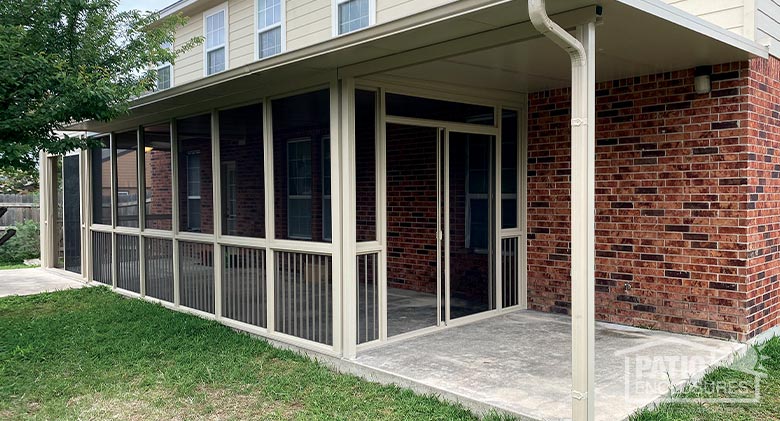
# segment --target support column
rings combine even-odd
[[[142,297],[146,297],[146,256],[145,241],[143,233],[146,227],[146,208],[145,204],[146,196],[146,170],[145,166],[146,160],[145,141],[144,136],[145,134],[143,126],[139,126],[137,130],[137,145],[138,157],[137,161],[138,175],[138,184],[137,203],[139,215],[138,218],[139,227],[138,246],[139,270],[139,292]]]
[[[341,191],[343,195],[341,218],[342,234],[341,238],[342,262],[342,306],[343,310],[342,327],[342,354],[344,358],[352,359],[356,357],[357,337],[357,297],[356,254],[356,226],[355,145],[355,87],[354,78],[346,78],[341,81],[340,104],[340,137],[339,141],[341,157]]]
[[[214,315],[217,320],[222,319],[222,281],[223,255],[219,241],[222,235],[222,196],[221,164],[220,143],[219,114],[217,110],[212,110],[211,115],[211,144],[212,192],[213,203],[212,207],[213,229],[214,236],[213,247],[214,304]]]
[[[572,357],[573,369],[572,386],[573,420],[593,420],[595,416],[594,405],[595,348],[594,282],[595,261],[595,139],[595,21],[577,27],[577,36],[585,51],[584,62],[572,68],[572,127],[571,150],[571,242],[572,257],[571,268],[572,296]]]
[[[595,278],[595,72],[595,32],[596,20],[601,14],[601,7],[596,7],[592,20],[578,26],[575,39],[566,30],[549,18],[544,0],[528,0],[529,17],[537,30],[567,52],[570,56],[572,77],[571,98],[571,255],[572,347],[572,418],[576,421],[594,420],[595,416],[594,406],[595,348]]]
[[[49,188],[52,183],[50,176],[49,160],[46,153],[42,151],[39,154],[39,190],[40,194],[39,199],[40,226],[39,230],[40,240],[40,248],[41,254],[40,258],[42,267],[47,268],[51,267],[50,260],[51,248],[51,244],[49,232],[49,209],[51,202],[49,193]]]

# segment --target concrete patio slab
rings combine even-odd
[[[39,268],[31,268],[27,269],[20,269],[4,270],[0,271],[0,297],[15,295],[29,295],[60,290],[85,287],[84,283],[71,279],[64,275],[59,274]]]
[[[480,413],[491,407],[524,419],[547,420],[562,420],[571,418],[571,320],[565,316],[527,311],[518,311],[470,324],[447,329],[360,352],[352,367],[347,370],[378,381],[395,383],[425,393],[435,393],[446,399],[458,401]],[[734,355],[746,349],[743,344],[602,323],[598,323],[596,331],[596,413],[599,420],[620,420],[668,395],[671,389],[698,379],[711,367],[731,360]]]

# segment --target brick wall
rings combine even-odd
[[[437,191],[436,158],[438,137],[437,129],[389,124],[387,128],[387,205],[388,283],[392,287],[436,294],[436,257]],[[468,138],[452,136],[450,140],[450,215],[451,291],[453,298],[464,298],[472,305],[481,303],[486,309],[489,303],[489,254],[466,247],[466,179]]]
[[[180,225],[179,230],[184,231],[192,231],[209,234],[213,234],[213,197],[212,158],[211,139],[207,137],[189,137],[179,143],[179,167],[178,187],[179,191],[178,198]],[[200,157],[200,223],[199,228],[188,229],[188,202],[187,169],[187,154],[198,153]]]
[[[749,338],[778,324],[778,315],[780,311],[780,283],[777,278],[780,271],[780,255],[778,251],[780,244],[780,59],[772,57],[768,60],[755,59],[751,62],[747,77],[749,81],[749,102],[747,128],[751,142],[748,152],[749,165],[747,173],[748,183],[748,193],[747,212],[749,220],[748,233],[747,290],[748,334]]]
[[[264,162],[262,119],[262,105],[257,104],[223,111],[219,113],[221,184],[221,200],[223,224],[222,229],[223,234],[263,238],[265,234],[265,207]],[[233,186],[229,187],[228,167],[233,171]]]
[[[436,208],[437,182],[436,171],[437,129],[387,124],[387,153],[387,281],[389,287],[408,289],[431,293],[436,293]]]
[[[274,131],[274,187],[275,209],[275,237],[281,239],[288,239],[288,215],[287,211],[288,187],[288,170],[287,145],[290,140],[309,139],[311,149],[311,241],[319,242],[326,241],[323,237],[323,174],[322,170],[323,160],[323,139],[329,136],[329,127],[302,127],[297,130]]]
[[[172,174],[171,157],[171,153],[170,149],[166,150],[160,149],[153,149],[145,154],[145,178],[147,194],[147,199],[152,201],[146,205],[146,227],[154,229],[171,230],[172,226],[172,184],[171,180]]]
[[[377,241],[376,216],[377,205],[376,182],[376,139],[375,110],[360,103],[360,107],[356,109],[356,137],[355,142],[356,176],[356,241],[360,242]]]
[[[597,86],[596,265],[596,313],[600,320],[723,338],[747,339],[757,326],[772,323],[752,315],[763,305],[775,273],[766,270],[746,278],[756,259],[749,259],[748,234],[755,229],[750,192],[762,181],[748,177],[749,167],[758,167],[763,158],[750,159],[755,137],[749,137],[750,74],[762,72],[743,62],[712,67],[712,93],[700,96],[693,91],[694,70],[689,70],[601,83]],[[556,90],[529,95],[529,204],[528,216],[529,308],[564,313],[570,312],[569,160],[569,90]],[[774,239],[765,245],[776,252]],[[762,230],[778,228],[770,224]],[[755,303],[747,308],[748,298]]]

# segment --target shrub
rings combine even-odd
[[[0,264],[21,264],[24,260],[38,258],[40,257],[40,230],[39,223],[29,220],[17,224],[12,228],[16,230],[16,235],[0,247]]]

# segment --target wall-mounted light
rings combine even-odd
[[[712,66],[698,66],[695,71],[694,86],[696,94],[709,94],[711,91],[711,80]]]

